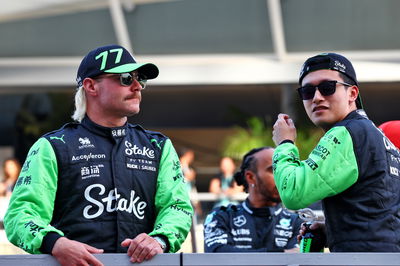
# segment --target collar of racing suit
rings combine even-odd
[[[277,204],[276,206],[268,206],[260,208],[256,208],[251,205],[248,198],[242,203],[243,208],[249,213],[249,214],[262,217],[268,217],[272,215],[276,216],[282,211],[282,207],[281,204]]]
[[[120,127],[106,127],[99,125],[95,123],[86,115],[82,121],[81,124],[90,131],[96,134],[101,136],[115,138],[119,138],[123,137],[127,134],[128,130],[128,123]]]

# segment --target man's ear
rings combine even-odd
[[[256,175],[250,170],[245,170],[245,178],[250,188],[251,186],[251,184],[256,184]]]
[[[359,95],[359,91],[358,86],[354,85],[349,88],[350,92],[349,91],[350,95],[350,102],[353,103],[354,101],[354,104],[356,100]]]
[[[84,89],[87,94],[87,95],[91,95],[93,96],[97,95],[97,87],[95,85],[95,80],[91,78],[85,78],[83,81],[83,85]]]

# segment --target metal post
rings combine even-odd
[[[294,106],[295,106],[294,101],[295,101],[294,94],[295,88],[292,86],[288,84],[285,84],[281,85],[281,110],[282,112],[290,115],[292,119],[296,120],[297,116],[296,115],[297,113]]]
[[[192,225],[190,229],[191,236],[192,252],[193,253],[197,253],[197,245],[196,230],[197,220],[196,213],[194,213],[192,219]]]
[[[120,0],[109,0],[109,6],[112,19],[114,28],[118,42],[121,45],[125,47],[128,51],[133,52],[128,30],[125,19]]]
[[[271,31],[272,39],[274,50],[278,58],[278,60],[282,61],[286,59],[287,54],[285,42],[284,31],[282,19],[282,11],[280,3],[280,0],[267,0],[268,11],[269,15]]]

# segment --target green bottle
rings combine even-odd
[[[311,223],[307,223],[305,224],[306,228],[306,231],[300,243],[300,252],[302,253],[317,252],[324,252],[324,247],[326,242],[326,238],[325,234],[321,229],[313,230],[309,230]]]

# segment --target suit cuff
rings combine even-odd
[[[52,254],[52,250],[56,241],[62,236],[55,232],[49,232],[43,239],[42,244],[40,248],[40,251],[45,254]]]
[[[293,144],[295,143],[291,140],[288,139],[284,140],[283,141],[278,144],[280,145],[285,143],[289,143]]]

